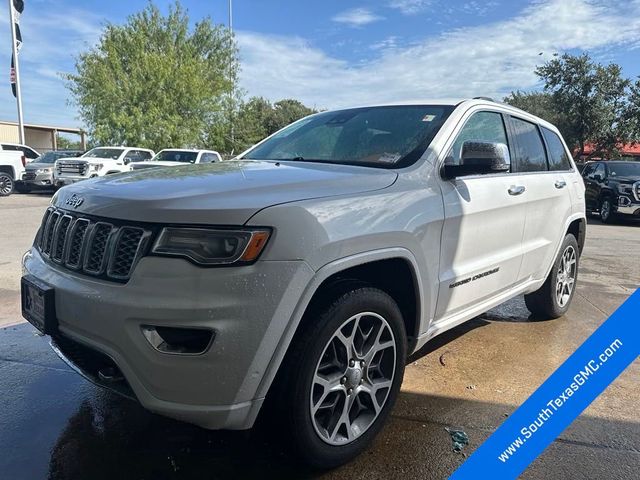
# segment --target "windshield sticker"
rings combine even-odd
[[[400,159],[402,155],[395,153],[397,154],[383,153],[378,159],[379,162],[390,163],[394,163]]]
[[[422,120],[424,122],[430,122],[434,120],[436,116],[434,115],[428,114],[424,116]]]

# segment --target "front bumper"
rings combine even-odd
[[[634,200],[627,196],[622,196],[622,194],[619,198],[617,207],[616,211],[621,214],[640,216],[640,203],[634,202]]]
[[[23,173],[21,179],[18,183],[19,183],[27,187],[36,188],[50,188],[54,186],[53,173],[44,173],[36,174],[33,172],[26,171],[28,172]]]
[[[60,187],[73,184],[78,182],[84,180],[97,176],[98,175],[92,175],[94,176],[88,175],[83,176],[81,175],[74,176],[68,175],[63,176],[55,176],[54,181],[55,186]]]
[[[142,405],[153,412],[213,429],[246,429],[252,426],[264,398],[257,398],[258,389],[297,304],[313,275],[312,269],[302,261],[262,261],[250,266],[219,268],[199,268],[182,259],[146,257],[141,260],[128,283],[124,285],[83,276],[50,264],[43,259],[35,248],[24,257],[24,273],[33,275],[55,288],[55,303],[60,335],[111,359],[122,373],[130,390]],[[205,353],[195,356],[168,354],[155,350],[142,334],[141,325],[206,328],[215,330],[215,340]],[[90,379],[90,373],[68,355],[63,356]]]

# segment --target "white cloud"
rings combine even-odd
[[[490,11],[496,8],[500,4],[495,1],[488,1],[488,2],[472,0],[461,5],[461,9],[464,13],[477,16],[484,16]]]
[[[354,8],[342,12],[336,15],[332,19],[333,21],[339,23],[343,23],[353,27],[360,27],[383,19],[384,17],[375,14],[367,8]]]
[[[388,6],[391,8],[400,10],[403,14],[408,15],[413,15],[421,12],[425,10],[433,4],[433,0],[389,0]]]
[[[370,47],[373,50],[387,50],[397,48],[398,44],[399,37],[394,35],[387,37],[381,41],[371,44]]]
[[[442,35],[428,38],[409,47],[381,48],[372,60],[355,65],[333,57],[297,37],[277,37],[241,31],[238,36],[242,60],[241,83],[250,95],[262,95],[272,99],[293,97],[315,106],[329,108],[365,103],[417,98],[488,95],[499,98],[513,89],[526,89],[538,86],[538,80],[533,71],[537,65],[551,58],[551,53],[572,50],[595,50],[613,46],[632,45],[640,40],[640,2],[623,2],[612,8],[610,2],[599,4],[585,0],[547,0],[534,3],[515,18],[474,27],[456,29]]]

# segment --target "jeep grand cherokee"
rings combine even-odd
[[[482,99],[360,107],[319,113],[293,123],[229,162],[149,170],[85,181],[59,190],[46,212],[32,248],[24,256],[23,313],[32,324],[50,336],[54,349],[88,379],[135,399],[151,411],[213,429],[249,429],[264,406],[279,420],[277,432],[306,462],[327,468],[347,461],[366,448],[388,418],[401,386],[407,356],[437,335],[517,295],[525,294],[526,305],[535,315],[556,318],[566,313],[574,294],[585,231],[584,184],[556,127],[518,109]]]

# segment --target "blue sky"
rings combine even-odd
[[[415,0],[326,0],[314,2],[295,0],[234,0],[234,25],[241,53],[241,85],[248,95],[261,95],[271,99],[296,98],[321,109],[381,101],[486,95],[500,98],[513,89],[540,89],[539,83],[532,71],[555,53],[588,51],[601,62],[619,62],[628,78],[640,76],[640,0],[537,0],[533,1]],[[74,71],[74,55],[96,43],[105,22],[122,23],[128,15],[145,8],[146,0],[25,0],[25,10],[21,22],[24,44],[21,54],[25,122],[70,126],[82,126],[58,73]],[[0,2],[0,69],[7,72],[0,84],[0,119],[15,120],[15,105],[8,82],[10,35],[6,2]],[[209,15],[217,23],[227,23],[227,0],[182,0],[193,20]],[[155,0],[165,10],[170,1]]]

